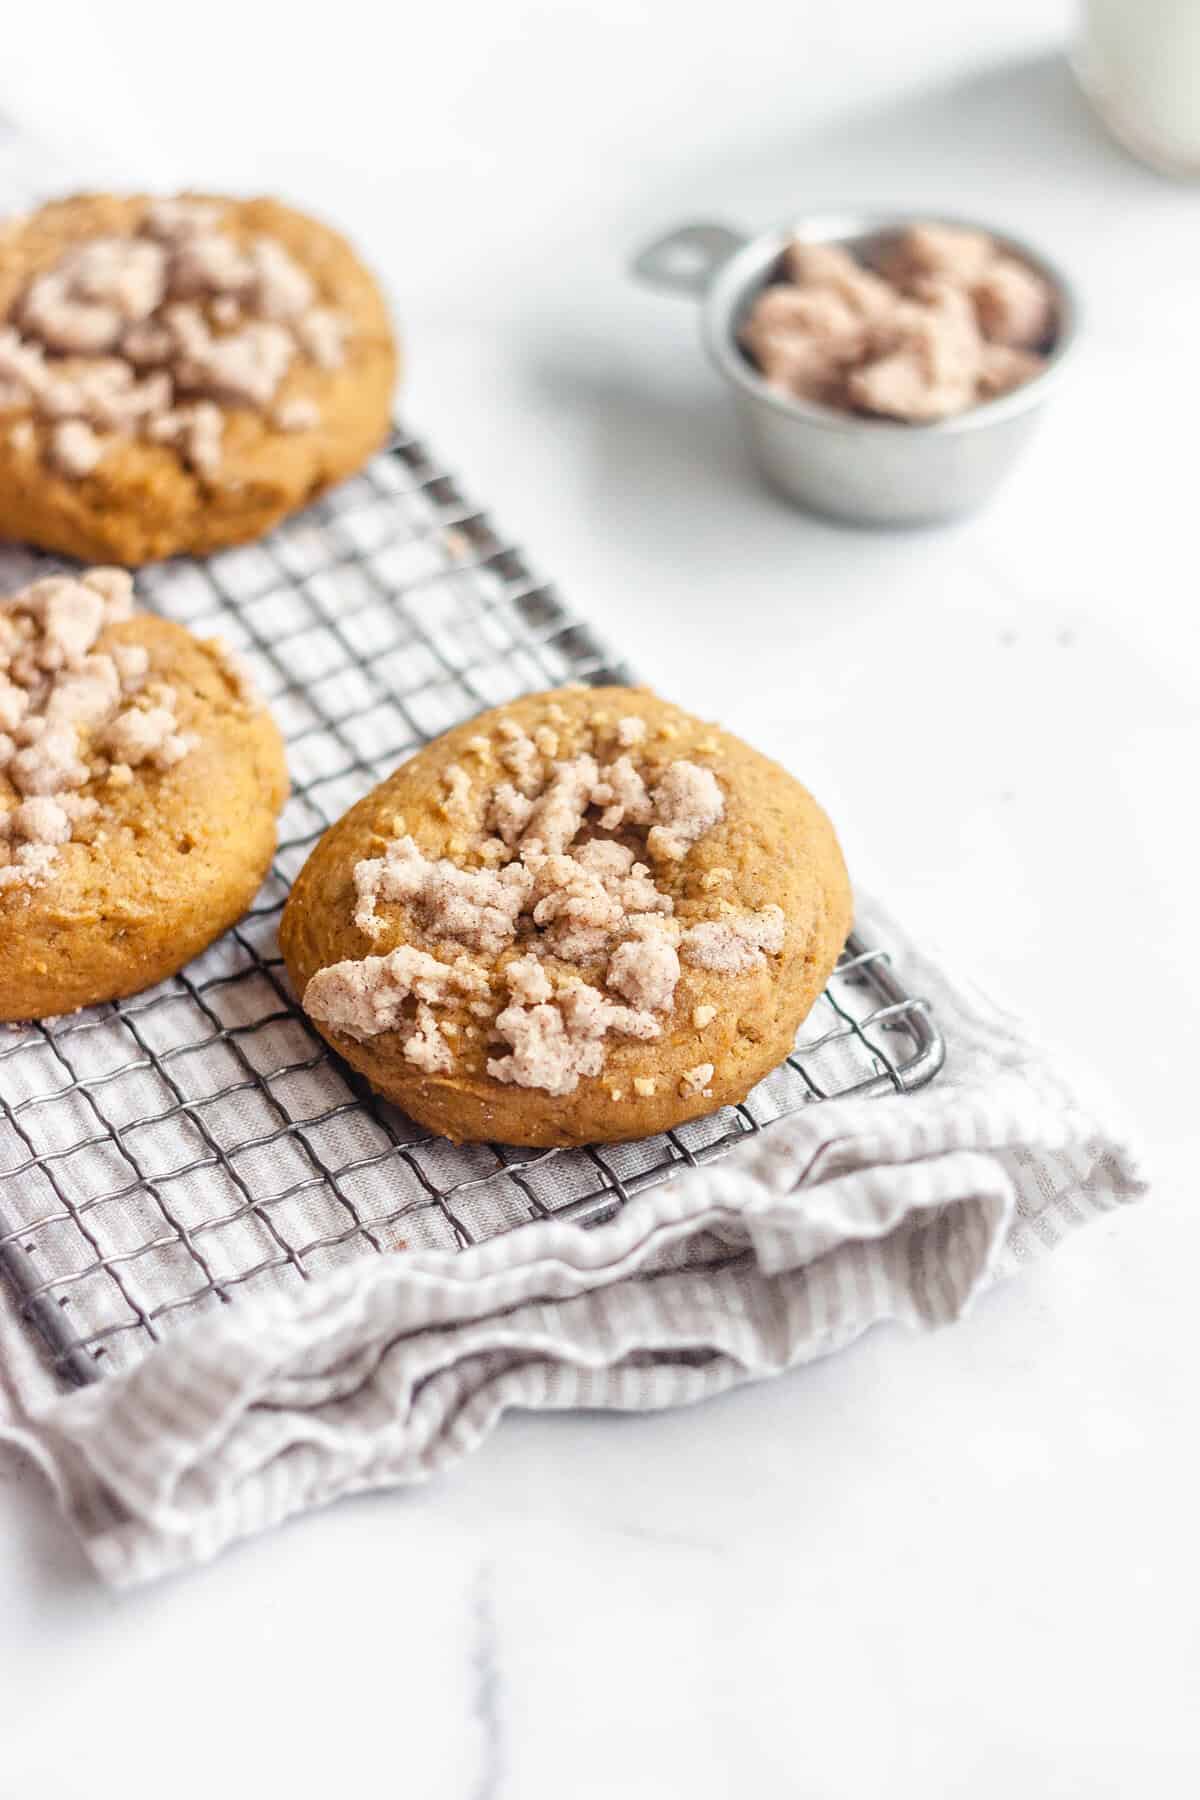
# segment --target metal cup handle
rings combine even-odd
[[[723,265],[749,241],[746,235],[720,224],[697,222],[681,226],[657,238],[644,247],[633,260],[630,270],[637,279],[662,290],[695,297],[703,295]]]

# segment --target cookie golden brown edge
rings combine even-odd
[[[109,568],[39,582],[29,591],[42,616],[13,625],[25,595],[0,605],[0,712],[11,729],[0,736],[0,1021],[27,1021],[136,993],[176,972],[242,916],[260,886],[275,850],[276,820],[288,787],[282,738],[236,662],[217,641],[200,641],[178,624],[128,610],[129,576]],[[80,613],[100,591],[105,619],[90,641],[79,627]]]
[[[329,226],[274,199],[191,194],[171,200],[97,193],[62,198],[0,226],[0,535],[90,561],[134,566],[178,553],[204,554],[255,539],[361,467],[387,437],[399,362],[383,293],[346,240]],[[133,415],[162,369],[152,361],[137,363],[133,389],[108,390],[93,365],[120,359],[121,345],[88,360],[49,352],[42,371],[18,337],[32,282],[55,271],[84,245],[124,241],[143,229],[152,209],[201,208],[240,254],[265,241],[296,265],[311,285],[313,308],[345,341],[322,361],[296,352],[266,404],[248,403],[235,387],[177,391],[155,427],[176,434],[156,442]],[[70,474],[56,460],[57,432],[73,457],[78,457],[79,420],[63,418],[62,382],[81,373],[100,386],[96,397],[103,453],[91,468],[88,453]],[[222,300],[237,310],[234,298],[217,287],[221,272],[200,271],[187,305],[217,340],[246,326],[278,332],[287,293],[269,297],[273,315],[221,321]],[[184,451],[205,437],[194,424],[195,405],[219,411],[220,450],[194,461]],[[128,299],[129,331],[161,328],[169,293],[148,322]],[[48,372],[54,391],[37,404],[21,389],[24,371],[41,393]],[[107,430],[102,423],[114,405],[132,420]],[[125,305],[129,271],[108,276]],[[248,346],[252,374],[262,376],[261,344]]]
[[[852,921],[851,887],[833,828],[815,799],[786,771],[733,736],[638,688],[611,687],[534,693],[458,726],[419,751],[327,830],[307,859],[284,910],[279,939],[292,982],[327,1041],[379,1091],[423,1125],[452,1140],[550,1147],[648,1136],[739,1100],[786,1055],[836,961]],[[546,810],[559,788],[577,803],[581,786],[559,772],[578,767],[594,758],[596,781],[585,767],[582,825],[557,857]],[[622,849],[584,852],[618,896],[616,925],[597,932],[597,880],[568,865],[584,846],[599,841]],[[512,865],[537,867],[517,902],[491,885]],[[570,1010],[582,1037],[564,1044],[563,1022],[540,1015]],[[613,961],[616,946],[629,939],[650,946],[651,962],[635,947]],[[558,1091],[522,1084],[550,1070]],[[619,1029],[606,1029],[594,1054],[598,1025],[624,1012]],[[613,784],[633,803],[620,820]],[[499,919],[475,901],[500,898]],[[708,773],[671,776],[672,764]],[[675,941],[674,975],[662,943]],[[702,946],[710,967],[690,957]]]

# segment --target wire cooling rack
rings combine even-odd
[[[299,1282],[359,1256],[417,1246],[456,1249],[528,1221],[555,1216],[590,1225],[685,1165],[704,1163],[798,1106],[836,1094],[905,1092],[929,1080],[940,1066],[943,1046],[923,1000],[904,991],[882,950],[853,938],[791,1057],[741,1104],[648,1141],[561,1151],[448,1145],[381,1101],[322,1044],[295,1003],[277,948],[276,927],[289,884],[322,830],[417,746],[483,708],[571,679],[603,684],[631,677],[415,439],[400,434],[364,473],[256,546],[143,572],[141,601],[202,635],[221,635],[245,655],[287,739],[293,786],[271,875],[245,919],[176,977],[135,998],[0,1035],[0,1263],[64,1381],[87,1382],[134,1361],[176,1323],[252,1289]]]

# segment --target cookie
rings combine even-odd
[[[0,605],[0,1021],[47,1017],[137,992],[173,974],[241,916],[259,888],[275,849],[276,817],[288,790],[282,738],[233,657],[217,641],[200,641],[176,623],[132,612],[132,580],[125,571],[111,568],[43,579]]]
[[[418,1122],[453,1140],[553,1146],[651,1135],[736,1101],[784,1058],[835,962],[851,924],[851,890],[833,828],[815,800],[786,771],[735,738],[638,688],[565,689],[526,697],[454,729],[416,754],[325,833],[301,871],[282,916],[280,941],[291,979],[311,1020],[340,1054]]]
[[[386,306],[378,287],[344,239],[328,227],[273,200],[183,196],[169,200],[96,194],[64,198],[0,228],[0,534],[81,558],[132,565],[182,552],[202,554],[255,538],[361,466],[388,434],[397,358]]]

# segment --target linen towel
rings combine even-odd
[[[990,1283],[1057,1245],[1070,1231],[1145,1192],[1137,1158],[1126,1135],[1101,1122],[1018,1024],[922,955],[878,909],[861,901],[860,925],[891,952],[901,976],[930,1001],[947,1044],[946,1068],[929,1087],[911,1096],[816,1103],[759,1135],[740,1152],[636,1199],[611,1223],[588,1231],[555,1221],[530,1225],[458,1254],[423,1251],[362,1261],[294,1293],[244,1300],[181,1330],[134,1367],[75,1393],[56,1392],[8,1294],[0,1300],[0,1435],[23,1445],[43,1465],[100,1575],[116,1584],[136,1583],[211,1557],[230,1542],[351,1491],[428,1479],[479,1445],[509,1407],[655,1409],[685,1404],[830,1353],[886,1318],[925,1328],[954,1321]]]

